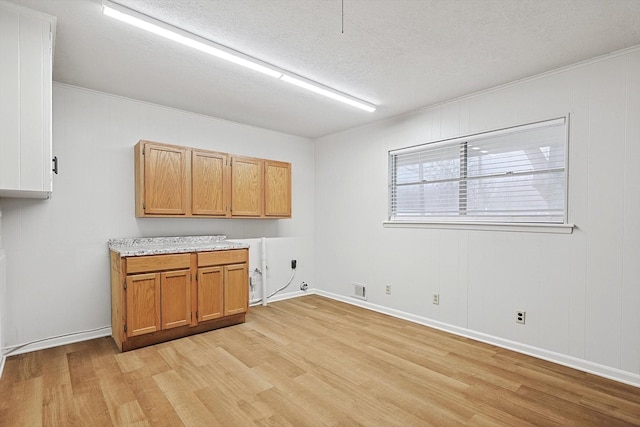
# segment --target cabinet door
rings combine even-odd
[[[52,132],[51,121],[52,87],[52,31],[55,27],[55,18],[6,2],[0,2],[0,183],[0,197],[48,198],[52,190]]]
[[[227,158],[226,154],[200,151],[192,151],[192,213],[195,215],[202,215],[223,216],[227,215],[228,199]]]
[[[187,176],[187,151],[180,148],[146,143],[143,150],[144,160],[144,214],[185,215],[187,210],[188,181]]]
[[[263,161],[256,159],[240,157],[232,157],[231,170],[231,212],[232,216],[261,216],[263,211]]]
[[[291,217],[291,164],[282,162],[270,161],[268,159],[265,163],[265,216],[282,217]]]
[[[160,322],[160,273],[149,273],[145,274],[133,275],[126,278],[127,289],[126,290],[127,336],[131,337],[158,331],[161,327]]]
[[[218,318],[223,316],[224,292],[223,284],[224,280],[223,267],[209,267],[198,269],[198,321],[200,322]]]
[[[191,307],[190,290],[191,286],[190,275],[190,270],[181,270],[179,271],[165,272],[161,273],[161,313],[162,329],[168,329],[188,325],[191,321]]]
[[[247,264],[239,264],[224,267],[224,316],[248,312],[248,275]]]

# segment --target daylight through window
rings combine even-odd
[[[566,191],[567,122],[562,118],[448,140],[434,142],[389,152],[389,219],[393,221],[533,223],[566,223],[567,196]]]

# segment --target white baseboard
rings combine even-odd
[[[315,294],[385,314],[453,334],[514,351],[599,376],[640,388],[640,375],[559,353],[497,337],[423,317],[378,305],[354,298],[316,289],[310,289],[306,294]]]
[[[43,339],[36,342],[9,346],[3,350],[5,355],[3,357],[2,361],[3,365],[6,357],[60,346],[107,336],[111,336],[112,328],[109,326],[93,330],[66,334],[62,336]],[[7,354],[8,350],[11,352]]]
[[[361,300],[313,288],[306,291],[298,291],[276,296],[269,300],[269,303],[315,294],[363,308],[378,312],[443,331],[528,355],[599,376],[640,388],[640,375],[559,353],[520,343],[452,325],[371,303]],[[73,343],[111,335],[111,327],[106,327],[90,332],[79,332],[60,337],[42,340],[36,343],[24,345],[10,354],[15,355]],[[1,378],[6,359],[4,355],[0,357],[0,378]],[[19,346],[14,346],[4,350],[8,350]],[[259,305],[259,302],[251,306]]]
[[[87,332],[71,333],[63,336],[44,339],[37,342],[15,345],[3,349],[4,354],[8,351],[11,351],[8,355],[2,355],[0,361],[0,378],[1,376],[3,367],[7,356],[11,356],[45,349],[60,346],[107,336],[111,336],[112,330],[110,326]],[[295,298],[311,293],[308,291],[296,291],[280,295],[277,295],[269,299],[269,303]],[[250,304],[253,306],[261,305],[261,303]]]

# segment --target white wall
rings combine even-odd
[[[370,303],[448,325],[452,329],[466,330],[494,341],[517,343],[519,347],[565,362],[575,357],[581,365],[640,385],[640,220],[640,47],[636,49],[452,101],[408,115],[322,138],[316,142],[316,286],[327,292],[347,297],[352,294],[351,282],[367,283]],[[382,228],[387,215],[387,151],[415,144],[560,116],[570,113],[569,196],[569,220],[577,227],[571,235],[489,231]],[[527,325],[516,325],[514,313],[518,309],[527,310]],[[440,305],[431,304],[431,294],[440,293]],[[392,295],[384,295],[384,284],[392,284]]]
[[[0,379],[2,374],[5,360],[3,349],[4,347],[4,329],[5,321],[4,323],[6,284],[6,266],[5,255],[2,242],[2,212],[0,209]]]
[[[2,242],[7,258],[6,302],[0,305],[0,330],[6,346],[110,325],[109,267],[106,240],[116,237],[204,234],[222,234],[254,244],[261,235],[268,237],[270,290],[288,279],[290,258],[299,260],[294,292],[302,280],[335,295],[350,296],[352,281],[368,284],[370,303],[469,331],[502,342],[510,341],[539,353],[571,357],[622,373],[617,377],[640,383],[640,262],[640,169],[636,167],[640,160],[640,48],[621,54],[439,105],[419,112],[320,139],[314,146],[310,140],[59,84],[54,85],[54,150],[60,161],[61,174],[55,177],[53,198],[47,201],[0,199]],[[569,218],[578,228],[570,235],[458,230],[386,229],[381,226],[387,215],[387,151],[399,147],[562,115],[571,113]],[[132,148],[139,138],[286,161],[293,163],[293,220],[135,219],[134,213]],[[516,325],[513,319],[515,309],[527,310],[527,325]],[[250,269],[260,266],[255,244],[251,253]],[[440,293],[440,306],[430,304],[433,292]],[[384,284],[392,284],[392,295],[384,295]]]
[[[6,347],[57,335],[110,326],[110,289],[107,239],[117,237],[224,234],[233,239],[268,237],[269,264],[273,280],[269,283],[275,288],[288,273],[291,257],[298,260],[297,280],[312,281],[314,271],[313,262],[314,180],[313,143],[308,139],[242,125],[213,118],[55,83],[53,95],[54,154],[59,158],[60,174],[55,176],[53,198],[45,201],[10,199],[1,199],[3,240],[7,258],[7,295],[4,331]],[[292,162],[292,180],[293,218],[280,220],[134,218],[134,165],[133,146],[141,139]],[[259,259],[251,258],[251,268],[259,267]]]

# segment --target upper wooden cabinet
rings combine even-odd
[[[265,177],[264,181],[265,187],[265,194],[264,198],[265,202],[264,213],[267,217],[291,217],[291,163],[279,162],[267,160],[265,163]]]
[[[192,217],[291,218],[291,163],[231,155],[217,152],[145,141],[140,141],[135,147],[135,204],[137,217]]]
[[[192,192],[192,215],[227,216],[229,202],[228,179],[228,158],[226,154],[220,153],[195,150],[191,152],[192,172],[191,178]]]
[[[149,143],[142,145],[143,177],[144,184],[140,189],[143,195],[139,200],[142,204],[142,212],[147,214],[168,215],[186,215],[188,199],[188,176],[187,149]]]
[[[56,18],[9,3],[0,2],[0,197],[41,198],[48,198],[52,191],[52,99],[52,49]]]
[[[232,216],[255,217],[259,217],[263,215],[264,181],[264,161],[259,159],[233,156],[231,162],[232,167],[231,188],[232,197],[231,212]]]

